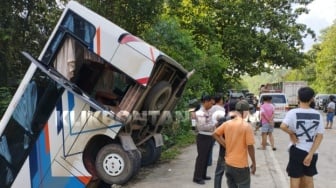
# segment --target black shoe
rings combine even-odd
[[[205,184],[205,181],[203,180],[195,180],[194,178],[193,182],[201,185]]]
[[[209,176],[204,177],[206,178],[202,178],[205,180],[211,180],[211,177]]]

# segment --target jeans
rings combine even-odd
[[[210,154],[209,152],[209,157],[207,165],[210,166],[212,165],[212,160],[213,152],[213,148],[215,143],[214,141],[211,147]]]
[[[222,178],[224,174],[225,168],[225,162],[224,158],[225,154],[225,148],[221,146],[220,147],[218,157],[217,164],[215,172],[214,184],[214,188],[221,188],[222,182]]]
[[[242,168],[238,168],[230,166],[226,164],[226,175],[228,188],[250,188],[251,179],[250,178],[250,171],[249,167]]]

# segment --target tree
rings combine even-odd
[[[106,18],[125,29],[131,33],[135,35],[140,35],[144,31],[145,31],[153,25],[156,18],[162,14],[163,8],[163,4],[164,0],[130,0],[132,1],[116,0],[112,1],[108,0],[80,0],[79,2]]]
[[[321,91],[328,93],[336,93],[335,83],[336,81],[336,76],[335,78],[336,70],[336,23],[334,23],[334,24],[326,29],[322,32],[320,47],[320,51],[317,52],[316,67],[316,84],[314,85],[318,86],[318,90]]]
[[[206,77],[209,75],[206,75],[208,71],[204,71],[207,69],[204,57],[205,57],[204,52],[197,48],[196,43],[193,41],[191,33],[187,30],[181,28],[176,18],[172,17],[167,17],[163,16],[158,18],[156,22],[150,29],[143,33],[143,37],[145,40],[170,56],[185,67],[185,69],[190,71],[194,69],[196,70],[195,72],[188,82],[186,90],[184,95],[186,100],[197,98],[202,95],[203,92],[213,92],[212,85]]]
[[[13,1],[3,1],[0,10],[2,17],[0,21],[0,86],[10,86],[17,85],[28,65],[28,64],[21,64],[23,58],[19,51],[25,50],[37,57],[55,24],[56,15],[58,15],[62,12],[55,8],[56,5],[54,0],[35,1],[19,0]]]
[[[222,45],[222,56],[230,60],[230,63],[227,72],[233,78],[238,78],[245,73],[255,75],[275,67],[296,68],[304,63],[303,43],[302,39],[308,35],[315,37],[314,32],[305,25],[296,23],[296,19],[299,15],[309,12],[305,6],[313,1],[293,1],[295,2],[272,0],[267,1],[247,0],[240,1],[232,0],[218,0],[220,1],[204,0],[195,1],[187,0],[179,1],[173,0],[169,0],[170,14],[174,14],[179,16],[183,25],[192,30],[195,39],[200,45],[202,50],[207,51],[209,45],[216,41],[220,41]]]

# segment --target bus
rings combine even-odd
[[[159,50],[75,1],[70,1],[66,6],[56,26],[39,56],[35,58],[27,52],[22,52],[30,65],[12,99],[0,122],[0,187],[90,187],[101,184],[109,185],[116,184],[122,185],[126,183],[137,174],[141,167],[155,163],[160,157],[163,140],[161,132],[164,127],[172,124],[171,114],[182,94],[186,84],[193,71],[188,71],[174,60]]]

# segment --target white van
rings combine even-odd
[[[271,96],[272,98],[272,103],[275,107],[274,121],[276,125],[280,125],[285,116],[289,109],[288,99],[284,93],[262,93],[259,98],[258,107],[259,110],[262,103],[263,105],[263,97],[266,96]]]

